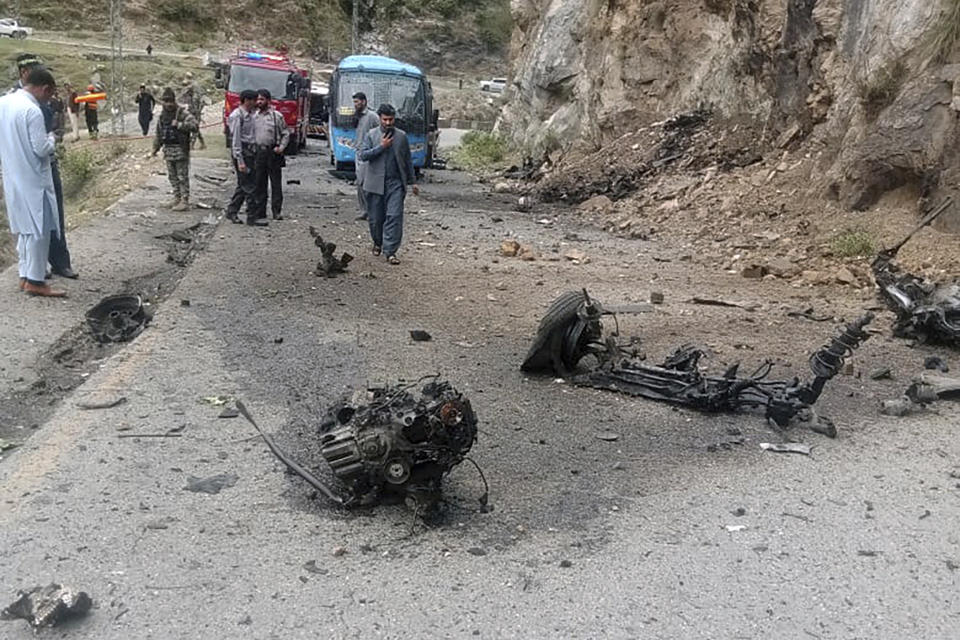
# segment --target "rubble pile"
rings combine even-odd
[[[725,133],[722,129],[711,127],[711,113],[703,109],[675,116],[662,122],[654,123],[622,136],[602,149],[591,153],[572,154],[559,160],[552,169],[544,172],[533,192],[542,200],[580,204],[596,196],[603,196],[615,201],[631,196],[640,189],[651,184],[660,175],[676,170],[696,171],[713,165],[725,171],[734,167],[750,165],[761,158],[736,136]],[[528,172],[531,176],[539,174]]]

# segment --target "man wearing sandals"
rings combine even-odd
[[[373,243],[373,256],[384,254],[389,264],[400,264],[396,255],[402,239],[404,202],[408,185],[412,185],[413,195],[419,195],[419,188],[414,184],[415,176],[410,148],[405,132],[395,127],[396,112],[393,106],[385,103],[379,107],[380,126],[369,131],[364,139],[361,159],[366,163],[362,187],[366,193],[369,229]]]

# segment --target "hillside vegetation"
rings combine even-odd
[[[124,5],[125,26],[131,48],[138,48],[150,40],[154,45],[189,50],[198,47],[216,50],[227,44],[251,43],[272,47],[284,44],[293,50],[320,60],[334,60],[350,51],[352,0],[281,0],[268,4],[247,0],[128,0]],[[512,27],[508,0],[359,0],[363,41],[368,51],[394,55],[432,69],[444,67],[477,67],[505,61]],[[0,0],[0,15],[13,15],[17,6],[25,23],[39,29],[60,31],[77,36],[101,33],[108,29],[108,3],[78,4],[65,3],[60,0],[36,0],[30,3]]]

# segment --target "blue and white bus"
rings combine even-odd
[[[431,166],[438,134],[438,112],[433,110],[432,88],[425,74],[417,67],[394,59],[380,56],[356,55],[342,59],[333,74],[329,88],[330,111],[330,135],[331,163],[339,171],[352,169],[355,161],[356,119],[352,96],[359,91],[368,97],[368,108],[375,111],[380,104],[389,103],[397,109],[396,126],[407,133],[415,168],[419,170]]]

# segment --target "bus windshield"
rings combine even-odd
[[[353,102],[352,97],[356,92],[363,92],[367,95],[369,108],[375,111],[381,104],[390,103],[397,111],[397,126],[409,133],[421,134],[426,132],[427,119],[423,78],[384,73],[358,72],[351,72],[340,73],[337,90],[335,118],[337,126],[349,128],[355,127]]]
[[[267,89],[270,93],[272,98],[280,100],[297,98],[296,84],[289,71],[242,65],[233,65],[230,70],[230,78],[228,90],[233,93],[239,93],[246,89],[257,91],[261,89]]]

